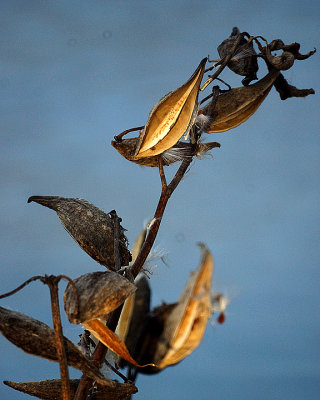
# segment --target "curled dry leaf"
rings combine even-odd
[[[295,58],[293,54],[290,52],[283,52],[282,55],[278,56],[273,56],[270,51],[268,47],[266,53],[267,62],[268,61],[272,67],[280,71],[281,70],[287,70],[291,68],[293,66]]]
[[[259,107],[270,91],[274,83],[280,72],[273,68],[265,77],[252,85],[235,88],[219,95],[215,100],[215,104],[208,103],[201,111],[203,114],[207,115],[211,118],[208,126],[203,128],[206,133],[223,132],[235,128],[252,116]]]
[[[49,380],[30,382],[20,382],[4,381],[4,384],[16,390],[44,400],[54,400],[61,399],[61,379],[51,379]],[[130,383],[121,383],[110,380],[110,385],[101,389],[97,389],[95,395],[95,400],[121,400],[126,397],[137,392],[136,386]],[[79,379],[71,379],[69,380],[71,395],[73,399],[80,381]]]
[[[258,79],[256,74],[258,70],[257,55],[254,49],[252,40],[249,42],[243,37],[237,47],[235,52],[227,65],[233,72],[237,74],[245,77],[242,82],[246,87],[253,80]],[[235,44],[239,34],[240,34],[240,30],[236,27],[234,27],[230,36],[225,40],[218,46],[218,52],[221,59],[229,55],[230,51]]]
[[[110,269],[114,270],[116,261],[115,258],[115,242],[119,247],[120,261],[122,265],[128,265],[131,259],[131,255],[127,247],[127,239],[124,234],[124,230],[121,226],[119,237],[115,237],[115,227],[114,220],[110,215],[105,213],[90,203],[83,199],[71,198],[67,198],[56,196],[33,196],[28,199],[28,203],[33,201],[56,211],[62,224],[67,231],[85,252],[91,256],[94,260]]]
[[[136,149],[139,142],[139,138],[131,138],[118,141],[115,140],[111,142],[114,148],[116,148],[120,154],[128,160],[140,165],[152,167],[159,167],[159,161],[158,157],[161,157],[163,165],[167,166],[173,163],[185,160],[186,159],[206,153],[215,147],[220,147],[220,144],[216,142],[205,143],[201,142],[194,144],[187,142],[179,142],[169,149],[158,155],[149,157],[145,157],[140,159],[136,159],[135,154]]]
[[[45,358],[52,361],[58,361],[54,330],[45,324],[27,315],[0,307],[0,331],[6,339],[27,353]],[[64,336],[64,345],[66,349],[67,359],[68,365],[80,370],[94,380],[100,385],[106,386],[110,385],[110,380],[104,377],[96,366],[86,359],[77,347],[68,339]]]
[[[175,145],[179,140],[183,134],[187,133],[193,124],[196,116],[197,106],[197,101],[199,89],[204,72],[207,59],[205,58],[200,63],[197,69],[188,81],[179,88],[163,97],[153,108],[150,113],[148,120],[140,135],[139,142],[136,151],[135,158],[138,159],[157,155],[162,153]]]
[[[73,289],[73,287],[69,282],[64,294],[64,303],[66,313],[70,322],[78,324],[98,317],[109,313],[121,305],[129,295],[130,296],[136,289],[135,285],[119,274],[111,271],[97,272],[85,274],[74,280],[77,291],[77,295]],[[78,312],[78,304],[79,306],[79,315]]]
[[[289,84],[282,74],[279,74],[279,75],[275,81],[274,84],[275,89],[277,90],[280,96],[281,100],[286,100],[287,98],[296,97],[305,97],[311,94],[315,94],[315,93],[314,89],[310,88],[311,89],[299,89],[294,86]]]

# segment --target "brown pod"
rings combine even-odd
[[[31,396],[37,397],[43,400],[51,400],[62,399],[61,379],[48,379],[50,380],[45,380],[33,382],[20,382],[4,381],[3,383],[8,386],[16,390],[27,394]],[[70,388],[72,399],[74,396],[78,385],[80,381],[79,379],[69,379],[68,383]]]
[[[192,157],[194,154],[194,146],[187,142],[179,142],[169,149],[158,155],[138,159],[134,156],[139,142],[139,138],[131,138],[129,139],[115,140],[111,142],[112,146],[126,159],[139,165],[151,167],[158,167],[159,163],[159,155],[162,159],[163,165],[167,166],[173,163]]]
[[[188,81],[180,87],[165,96],[152,108],[147,122],[139,137],[139,143],[136,150],[135,158],[138,159],[158,155],[171,148],[178,142],[183,135],[188,133],[192,126],[196,117],[198,95],[200,86],[205,69],[207,58],[204,58]]]
[[[76,291],[73,286],[69,282],[64,294],[64,303],[66,313],[70,322],[78,324],[90,320],[95,319],[111,312],[123,303],[127,297],[131,295],[136,289],[135,285],[119,274],[111,271],[97,272],[85,274],[74,280]]]
[[[67,198],[56,196],[32,196],[28,199],[28,203],[33,201],[56,211],[62,224],[67,231],[85,252],[91,256],[94,260],[112,270],[116,269],[115,245],[119,247],[120,262],[123,266],[128,265],[131,260],[131,255],[127,247],[127,239],[123,232],[125,230],[120,226],[119,230],[115,229],[116,222],[122,220],[119,218],[114,218],[115,210],[107,214],[84,199],[71,198]],[[118,231],[118,238],[116,233]]]
[[[223,132],[235,128],[252,116],[259,107],[270,91],[275,81],[281,72],[276,69],[272,69],[265,77],[252,85],[234,88],[226,92],[221,94],[215,99],[216,103],[212,106],[211,102],[205,105],[201,111],[204,115],[208,115],[210,118],[208,126],[204,127],[203,130],[208,133],[217,132]]]
[[[54,400],[61,399],[61,379],[50,379],[46,380],[33,382],[21,382],[3,381],[4,384],[16,390],[44,400]],[[94,396],[95,400],[121,400],[127,396],[135,393],[138,391],[135,385],[131,383],[121,383],[110,379],[108,385],[98,389]],[[69,379],[69,384],[71,391],[72,399],[75,394],[80,381],[80,379]]]

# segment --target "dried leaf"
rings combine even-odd
[[[74,283],[77,289],[77,296],[71,284],[69,282],[64,294],[64,301],[66,313],[70,322],[75,323],[81,323],[88,320],[94,319],[102,315],[107,314],[119,307],[125,300],[129,296],[136,290],[135,285],[119,274],[111,271],[97,272],[85,274],[74,280]],[[79,316],[78,313],[78,300],[79,302]]]
[[[61,379],[51,379],[47,380],[34,382],[20,382],[4,381],[4,384],[16,390],[44,400],[61,400]],[[95,400],[121,400],[127,396],[135,393],[138,391],[135,385],[128,383],[121,383],[111,380],[109,380],[110,385],[102,389],[96,389],[95,396]],[[74,397],[76,391],[80,381],[79,379],[70,379],[69,381],[72,397]]]
[[[282,74],[279,74],[279,75],[275,81],[274,84],[275,89],[277,90],[280,96],[281,100],[286,100],[287,98],[296,97],[305,97],[311,94],[315,94],[315,92],[312,88],[308,89],[299,89],[294,86],[289,84]]]
[[[178,142],[182,135],[190,129],[194,122],[197,105],[197,101],[199,89],[204,72],[205,66],[207,60],[205,57],[201,62],[196,70],[189,80],[183,85],[174,91],[169,93],[156,104],[151,111],[146,125],[140,135],[140,141],[136,151],[135,159],[153,156],[160,154],[172,147]]]
[[[227,65],[233,72],[237,74],[245,77],[242,82],[246,87],[253,80],[258,79],[256,74],[258,70],[257,56],[253,46],[253,41],[249,42],[244,38],[242,38],[234,54],[231,59]],[[241,31],[236,27],[232,31],[231,35],[218,46],[218,52],[221,58],[222,59],[227,56],[234,45]]]
[[[215,105],[207,104],[202,110],[203,114],[208,115],[211,119],[210,125],[203,130],[208,133],[217,132],[223,132],[235,128],[248,119],[259,107],[270,91],[274,83],[280,72],[278,70],[272,69],[266,76],[254,84],[242,87],[234,88],[218,96]]]
[[[119,337],[98,319],[87,321],[83,323],[84,327],[88,330],[101,342],[107,347],[115,353],[133,365],[141,368],[145,365],[139,365],[131,356],[125,344],[121,341]],[[155,364],[147,364],[153,366]]]
[[[0,307],[0,332],[12,343],[27,353],[37,356],[45,358],[52,361],[58,361],[54,330],[45,324],[27,315]],[[109,385],[110,380],[104,377],[96,366],[86,359],[77,347],[68,339],[64,336],[64,345],[66,349],[68,365],[80,370],[101,385]]]
[[[56,196],[33,196],[28,199],[28,203],[33,201],[56,211],[62,224],[67,231],[85,252],[91,256],[94,260],[110,269],[115,270],[115,240],[114,223],[112,218],[101,210],[85,200],[73,198],[67,198]],[[120,236],[118,241],[121,265],[128,265],[131,259],[131,255],[127,247],[127,239],[124,234],[124,230],[121,226]]]

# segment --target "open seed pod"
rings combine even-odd
[[[94,337],[119,356],[137,367],[143,367],[143,365],[139,365],[131,356],[125,344],[116,333],[112,332],[105,323],[105,315],[111,312],[120,306],[125,300],[129,296],[136,290],[136,286],[120,275],[114,272],[98,272],[84,275],[74,281],[75,288],[69,283],[64,294],[65,311],[71,323],[81,323]]]
[[[120,154],[128,160],[140,165],[152,167],[159,167],[159,162],[158,157],[161,156],[163,165],[167,166],[173,163],[185,160],[192,157],[196,155],[203,154],[209,151],[215,147],[220,147],[220,144],[216,142],[205,143],[201,142],[202,143],[193,144],[189,142],[179,142],[169,149],[158,155],[154,156],[137,159],[135,158],[135,154],[137,146],[139,142],[139,138],[131,138],[118,141],[115,140],[111,142],[112,146],[117,149]]]
[[[149,285],[148,280],[145,276],[139,275],[136,280],[136,285],[137,289],[125,302],[118,324],[116,331],[121,340],[125,342],[130,354],[135,354],[138,341],[143,329],[146,318],[150,311],[150,305],[151,291]],[[123,360],[119,362],[121,367],[124,363]]]
[[[164,330],[155,356],[155,364],[161,369],[179,362],[193,351],[201,342],[209,317],[211,316],[210,309],[211,302],[210,298],[212,271],[213,273],[213,259],[208,249],[203,245],[201,245],[202,253],[202,259],[198,270],[192,274],[188,282],[181,295],[177,305],[171,312],[165,322]]]
[[[235,128],[245,121],[254,114],[270,91],[275,81],[281,72],[273,68],[265,77],[252,85],[234,88],[226,92],[219,95],[215,100],[215,104],[207,103],[201,111],[204,115],[208,115],[210,118],[208,126],[203,128],[206,133],[223,132]]]
[[[163,97],[152,109],[147,122],[140,134],[139,141],[136,151],[135,158],[138,159],[153,156],[160,154],[174,146],[179,140],[183,134],[187,133],[192,126],[196,117],[197,109],[197,102],[199,89],[204,72],[207,59],[205,58],[200,63],[197,69],[188,81],[179,88]]]
[[[208,320],[211,315],[211,296],[210,292],[213,267],[213,259],[208,249],[201,243],[202,257],[198,270],[191,274],[190,278],[182,293],[178,302],[173,304],[164,304],[154,309],[152,315],[146,320],[144,330],[137,347],[137,360],[144,364],[151,361],[157,366],[152,368],[146,368],[138,371],[142,373],[156,373],[168,366],[173,365],[183,360],[187,355],[191,354],[200,343],[202,339]]]
[[[242,82],[245,87],[253,80],[258,79],[256,74],[258,70],[257,56],[253,46],[253,41],[249,42],[243,37],[236,49],[236,50],[228,64],[228,66],[233,72],[237,74],[245,77]],[[235,44],[239,34],[240,34],[240,30],[235,26],[230,36],[219,45],[217,49],[221,59],[229,55],[230,51]]]
[[[128,265],[131,259],[131,255],[127,247],[127,239],[124,233],[124,229],[120,226],[121,219],[117,217],[115,211],[111,211],[108,215],[90,203],[83,199],[71,198],[67,198],[56,196],[33,196],[28,199],[28,203],[33,201],[56,211],[62,224],[66,230],[86,253],[90,255],[94,260],[112,270],[115,270],[116,259],[115,252],[119,252],[120,264],[124,266]]]
[[[64,294],[64,303],[66,313],[70,322],[76,324],[95,319],[111,312],[121,305],[125,300],[129,296],[137,289],[129,280],[116,273],[109,270],[104,272],[97,272],[85,274],[74,280],[76,292],[73,287],[69,282]]]

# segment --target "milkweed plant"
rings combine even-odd
[[[149,280],[151,275],[145,266],[154,244],[168,201],[190,167],[193,159],[221,147],[217,141],[205,141],[208,134],[228,131],[237,127],[253,115],[274,86],[282,101],[292,97],[305,97],[314,93],[314,89],[299,89],[287,82],[284,73],[298,61],[307,59],[314,54],[315,50],[302,55],[299,43],[285,44],[280,38],[268,42],[263,36],[253,36],[234,27],[231,35],[217,47],[217,59],[211,60],[206,57],[199,62],[191,76],[184,84],[163,97],[152,107],[145,125],[125,130],[112,138],[111,143],[115,150],[129,162],[158,169],[161,186],[161,192],[152,220],[148,223],[130,248],[125,233],[124,223],[115,210],[105,213],[84,199],[55,196],[32,195],[27,203],[36,203],[55,211],[65,229],[85,252],[99,264],[99,270],[74,278],[64,275],[34,276],[9,293],[3,294],[0,298],[11,296],[31,282],[39,280],[50,288],[53,328],[28,315],[0,307],[0,329],[5,338],[27,353],[57,362],[60,368],[60,378],[38,381],[30,382],[3,381],[11,388],[42,399],[84,400],[89,399],[130,399],[138,390],[135,383],[138,374],[155,374],[180,362],[200,345],[209,319],[214,315],[218,323],[224,323],[227,298],[221,293],[213,293],[211,287],[213,268],[212,254],[204,243],[199,243],[201,254],[199,265],[191,274],[180,296],[174,304],[163,304],[151,309]],[[76,345],[63,335],[58,293],[60,279],[68,282],[64,295],[64,310],[70,322],[79,325],[80,341]],[[241,86],[233,88],[220,77],[225,67],[243,77]],[[69,365],[82,373],[79,379],[69,379]],[[268,73],[258,79],[259,63],[265,63]],[[177,169],[169,183],[165,171],[167,167]],[[107,364],[108,375],[103,373]],[[211,92],[204,97],[204,90]]]

